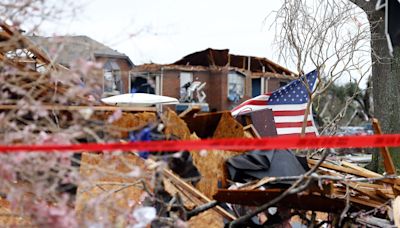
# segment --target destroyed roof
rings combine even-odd
[[[228,49],[220,49],[220,50],[208,48],[208,49],[190,54],[172,64],[179,65],[204,66],[204,67],[217,66],[223,67],[224,66],[228,66],[237,68],[242,69],[249,70],[254,73],[262,73],[266,72],[275,73],[286,75],[296,75],[295,73],[276,63],[266,58],[250,56],[246,56],[230,54]]]
[[[30,36],[29,39],[42,48],[46,51],[48,55],[55,59],[55,61],[61,64],[66,66],[70,66],[71,62],[79,58],[82,58],[86,60],[93,60],[97,57],[106,57],[126,59],[130,66],[134,65],[128,56],[113,49],[87,36],[60,36],[50,37]]]
[[[133,67],[133,71],[138,72],[158,72],[162,70],[173,70],[192,71],[205,71],[209,70],[209,68],[204,66],[181,65],[168,64],[164,64],[148,63],[149,64],[136,65],[134,69]]]

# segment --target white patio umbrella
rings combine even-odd
[[[150,106],[158,104],[178,104],[179,102],[176,98],[151,94],[143,93],[128,93],[130,94],[125,94],[117,95],[105,98],[102,98],[101,101],[107,104],[114,105],[138,106]]]

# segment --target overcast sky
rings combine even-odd
[[[271,45],[274,37],[274,27],[269,28],[275,16],[270,14],[281,6],[281,0],[254,0],[250,1],[228,0],[134,0],[127,1],[119,0],[93,0],[85,4],[81,14],[76,17],[64,20],[62,25],[47,25],[43,27],[48,36],[53,34],[62,35],[87,35],[129,56],[135,64],[139,64],[151,62],[160,63],[171,63],[188,54],[208,48],[223,49],[228,48],[235,54],[258,56],[278,60]]]

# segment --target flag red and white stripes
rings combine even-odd
[[[287,85],[278,89],[272,93],[261,95],[246,101],[233,109],[232,114],[234,116],[264,109],[271,109],[273,113],[276,128],[278,135],[301,135],[303,124],[309,98],[308,99],[309,94],[306,86],[313,91],[317,77],[316,71],[314,71],[297,80],[292,81]],[[305,124],[305,135],[319,135],[314,123],[311,110],[308,113]],[[308,85],[304,84],[308,82]],[[311,109],[311,104],[309,108]]]

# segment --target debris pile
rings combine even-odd
[[[146,159],[136,160],[148,171],[159,172],[157,184],[150,194],[161,194],[170,207],[161,207],[164,214],[159,217],[154,224],[176,224],[174,219],[166,223],[166,218],[174,218],[187,222],[194,227],[209,225],[221,227],[227,222],[234,227],[281,224],[301,222],[306,225],[328,224],[334,225],[355,224],[373,226],[393,226],[396,204],[398,198],[400,178],[394,175],[381,175],[349,162],[335,160],[330,157],[321,159],[318,155],[307,159],[288,150],[266,151],[226,151],[211,150],[207,151],[190,151],[191,159],[184,159],[190,163],[179,163],[183,166],[194,165],[200,175],[200,180],[184,177],[184,171],[178,175],[174,172],[176,167],[173,162],[162,165],[166,158],[182,156],[183,152],[178,152],[173,155],[151,155]],[[161,118],[164,126],[163,133],[167,138],[176,139],[222,138],[237,137],[252,137],[259,134],[255,128],[244,127],[227,112],[191,114],[179,116],[169,109]],[[288,191],[299,179],[302,184],[294,190]],[[247,219],[242,220],[248,213],[253,215]],[[317,164],[318,168],[312,172],[308,173]],[[140,194],[131,199],[139,200]],[[260,212],[256,210],[268,206]],[[155,202],[146,202],[151,206]],[[106,161],[106,165],[112,164]]]

